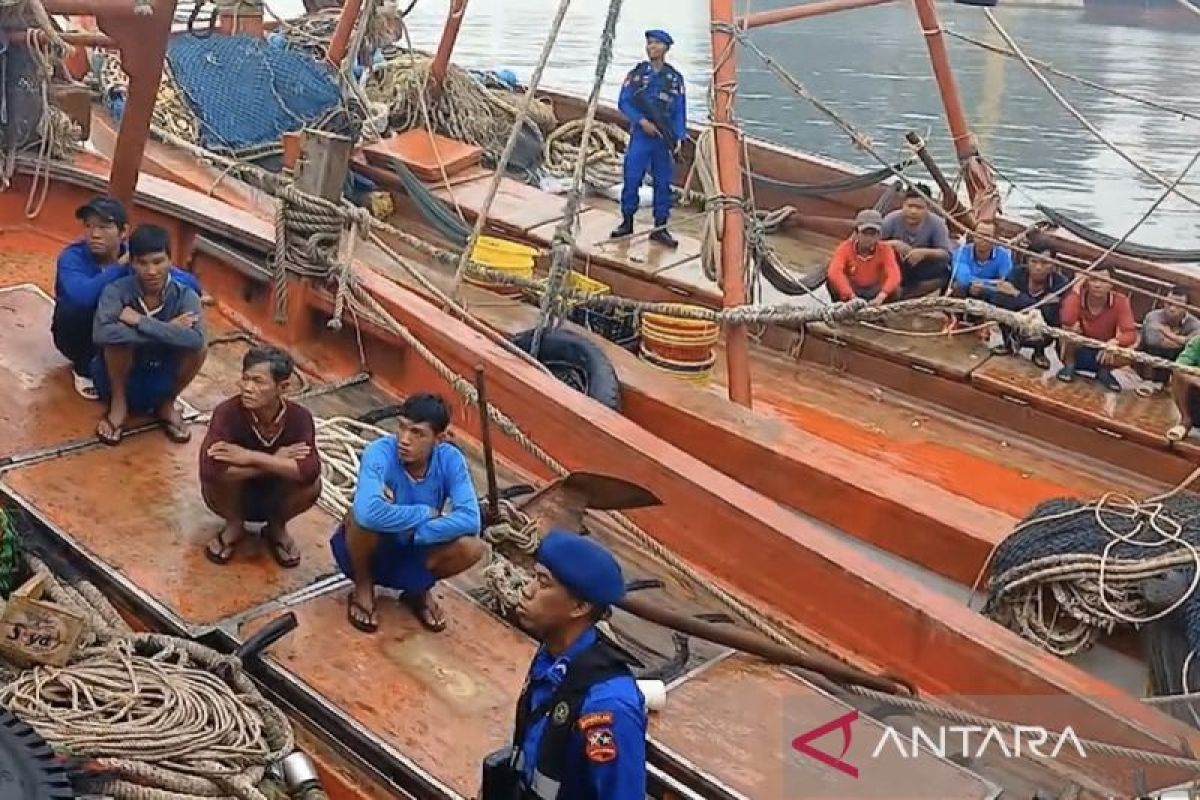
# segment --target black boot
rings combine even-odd
[[[610,233],[610,238],[619,238],[628,236],[633,233],[634,225],[634,215],[623,215],[622,223]]]
[[[674,249],[678,247],[678,241],[674,238],[666,227],[668,221],[664,219],[660,221],[656,220],[655,225],[655,229],[651,234],[649,239],[669,248]]]

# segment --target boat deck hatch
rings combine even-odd
[[[392,598],[378,598],[379,632],[368,637],[346,625],[346,606],[343,592],[311,598],[291,608],[300,622],[296,631],[272,649],[270,658],[298,681],[339,708],[357,724],[375,733],[397,754],[402,754],[459,794],[469,797],[478,788],[480,757],[505,745],[511,731],[514,698],[519,695],[534,648],[532,641],[488,613],[456,589],[442,590],[442,604],[451,623],[441,635],[425,632],[408,611]],[[245,623],[238,634],[244,640],[278,612],[268,612]]]
[[[811,739],[811,747],[832,761],[848,746],[840,759],[858,774],[854,776],[821,759],[799,752],[792,744],[797,737],[855,712],[854,708],[826,694],[791,673],[739,654],[710,663],[670,690],[670,713],[651,719],[650,734],[659,747],[685,756],[703,767],[716,782],[731,793],[748,798],[818,797],[835,798],[955,798],[959,800],[994,798],[998,793],[998,786],[952,762],[924,751],[913,758],[911,750],[903,754],[891,747],[872,757],[883,730],[881,724],[861,714],[850,722],[851,740],[844,743],[840,726]]]
[[[539,226],[556,222],[563,217],[563,197],[550,194],[527,184],[506,177],[501,179],[496,198],[488,217],[488,222],[509,233],[524,234]],[[457,206],[472,217],[476,216],[484,207],[492,177],[490,173],[469,181],[452,185],[449,190],[438,181],[429,185],[434,195],[453,206]],[[587,203],[582,203],[581,210],[589,207]]]
[[[648,220],[639,220],[637,229],[642,235],[635,234],[633,238],[616,242],[610,241],[610,234],[622,221],[618,212],[602,208],[592,208],[579,215],[576,236],[577,247],[587,258],[617,263],[625,270],[657,275],[699,257],[701,244],[699,240],[677,230],[673,232],[680,244],[676,249],[668,249],[650,241],[646,234],[653,223]],[[554,225],[546,225],[529,232],[536,239],[552,241],[554,232]]]

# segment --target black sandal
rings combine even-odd
[[[101,442],[108,446],[116,446],[123,440],[123,426],[114,424],[109,417],[106,416],[101,419],[96,431],[96,435]],[[108,427],[108,433],[104,433],[104,426]]]
[[[222,566],[228,564],[236,553],[237,547],[241,540],[239,539],[231,544],[224,539],[224,528],[204,548],[205,554],[209,561],[217,565]],[[211,546],[215,541],[220,547],[220,551],[213,551]]]
[[[437,633],[446,630],[447,622],[443,615],[440,619],[435,615],[440,615],[441,609],[439,603],[436,608],[430,601],[431,596],[429,591],[418,595],[404,594],[400,599],[401,603],[409,608],[422,626],[429,631]]]
[[[348,599],[347,610],[347,617],[350,624],[359,631],[366,633],[375,633],[378,629],[378,623],[375,618],[376,610],[373,606],[369,609],[357,601],[352,591]],[[357,610],[362,616],[355,616]]]

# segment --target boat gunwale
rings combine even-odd
[[[723,517],[741,518],[757,527],[761,544],[791,555],[787,561],[811,570],[820,562],[823,572],[833,571],[851,577],[852,583],[840,586],[842,593],[871,592],[893,612],[909,619],[929,635],[932,626],[952,635],[960,646],[960,657],[972,658],[962,647],[978,651],[976,665],[994,678],[1031,680],[1054,688],[1054,693],[1074,701],[1077,707],[1124,726],[1121,738],[1146,737],[1163,745],[1190,739],[1194,732],[1158,711],[1146,707],[1124,693],[1095,695],[1081,692],[1082,684],[1098,687],[1110,686],[1064,663],[1052,662],[1031,644],[964,609],[948,607],[940,595],[890,569],[863,560],[844,542],[786,512],[778,505],[612,411],[596,408],[593,402],[533,369],[460,321],[450,318],[418,294],[368,270],[362,277],[364,288],[426,341],[434,352],[455,354],[451,361],[462,359],[464,349],[472,358],[497,370],[497,395],[517,394],[547,398],[548,410],[559,409],[538,424],[561,425],[552,418],[565,415],[612,447],[640,456],[644,466],[658,464],[667,480],[685,485],[689,494],[709,497],[710,511],[724,509]],[[699,573],[729,587],[731,579],[736,592],[775,608],[813,641],[864,664],[894,661],[901,655],[891,648],[880,650],[878,641],[861,626],[825,625],[823,634],[801,622],[792,606],[807,604],[794,596],[783,606],[761,594],[766,588],[750,589],[707,566],[702,569],[692,565]],[[190,189],[169,185],[173,193],[196,196],[198,209],[229,206]],[[717,542],[710,542],[691,557],[693,561]],[[397,338],[390,336],[380,343],[394,348]],[[238,299],[224,298],[236,311]],[[1009,672],[995,672],[1001,662]],[[207,221],[205,213],[189,214]],[[937,682],[930,672],[925,680]]]

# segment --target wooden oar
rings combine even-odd
[[[664,627],[742,652],[760,657],[770,662],[796,667],[823,677],[837,683],[862,686],[891,694],[916,696],[916,689],[905,680],[892,676],[874,675],[824,655],[813,653],[803,653],[793,648],[780,645],[756,633],[730,625],[707,622],[688,615],[669,610],[650,600],[628,594],[616,605],[631,614]]]

